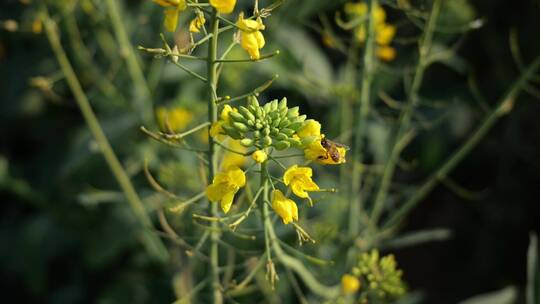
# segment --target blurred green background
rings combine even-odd
[[[166,303],[175,300],[172,278],[177,270],[152,261],[137,240],[135,220],[88,131],[44,35],[33,28],[40,2],[7,0],[0,4],[0,242],[1,284],[5,299],[17,299],[17,303]],[[475,295],[500,289],[510,285],[522,288],[526,282],[526,252],[530,232],[540,229],[540,104],[533,84],[529,94],[523,93],[509,115],[503,118],[480,144],[451,175],[451,181],[436,188],[408,218],[404,232],[442,227],[451,231],[450,239],[394,251],[410,290],[424,293],[423,303],[454,303]],[[516,38],[525,64],[540,53],[540,1],[536,0],[450,0],[443,20],[453,25],[483,19],[480,29],[441,35],[439,41],[457,50],[450,59],[429,68],[421,91],[427,102],[418,111],[425,119],[436,123],[418,137],[406,151],[404,158],[412,167],[397,174],[397,185],[403,187],[420,181],[442,162],[472,131],[486,112],[520,74],[511,52],[509,40]],[[179,105],[191,110],[196,118],[205,114],[201,85],[165,61],[139,53],[152,97],[147,101],[129,75],[102,1],[51,1],[50,9],[59,24],[63,44],[112,144],[146,202],[155,199],[140,170],[146,157],[162,182],[171,189],[196,193],[201,188],[197,181],[188,183],[191,156],[156,145],[137,130],[140,124],[153,125],[153,119],[142,115],[145,106]],[[239,95],[259,85],[276,73],[281,76],[261,98],[265,100],[287,96],[290,104],[301,106],[304,112],[323,122],[331,136],[337,136],[337,97],[324,87],[338,85],[343,77],[344,55],[323,45],[319,31],[321,15],[331,19],[346,1],[287,1],[267,22],[265,52],[281,49],[282,54],[277,59],[254,65],[229,65],[223,72],[223,91],[232,96]],[[161,9],[150,1],[121,1],[124,20],[133,46],[160,47]],[[390,128],[374,120],[370,126],[369,147],[373,161],[384,148],[384,136]],[[381,72],[376,84],[395,98],[403,97],[399,76]],[[397,44],[398,58],[388,65],[398,70],[410,67],[414,44]],[[398,37],[418,37],[413,25],[398,27]],[[388,7],[389,21],[407,24],[406,16]],[[248,11],[250,2],[239,0],[239,5]],[[385,105],[376,105],[384,116]],[[471,92],[471,83],[475,84],[477,92]],[[521,293],[516,303],[524,301]],[[17,22],[16,29],[9,20]]]

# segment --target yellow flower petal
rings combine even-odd
[[[165,16],[164,25],[167,31],[171,32],[175,32],[177,27],[179,11],[175,8],[169,8],[171,9],[166,9],[164,12]]]
[[[212,202],[216,202],[222,199],[223,195],[224,197],[223,187],[218,184],[210,184],[206,189],[206,195],[208,199]]]
[[[317,121],[313,119],[309,119],[304,122],[304,123],[302,127],[296,133],[300,139],[305,138],[311,136],[321,136],[321,124]]]
[[[223,197],[220,204],[222,209],[224,213],[228,213],[232,205],[234,198],[235,192],[227,192]]]
[[[220,13],[226,14],[231,13],[234,9],[236,2],[236,0],[210,0],[210,4]]]
[[[235,187],[238,188],[245,186],[246,180],[246,178],[245,173],[239,168],[237,167],[233,167],[228,169],[227,173],[228,175],[229,183]]]
[[[275,190],[271,193],[273,194],[272,207],[277,214],[282,218],[284,224],[287,224],[295,220],[298,220],[298,209],[296,204],[293,200],[286,198],[280,190]]]
[[[312,169],[308,167],[299,167],[296,165],[292,165],[284,174],[283,179],[285,184],[291,187],[292,192],[299,197],[304,198],[311,200],[309,196],[308,191],[318,191],[319,189],[318,185],[311,179],[312,173]]]
[[[208,199],[212,202],[216,202],[220,201],[222,209],[226,214],[229,211],[231,206],[234,199],[234,196],[239,189],[239,188],[244,186],[246,181],[245,174],[242,170],[236,167],[217,174],[214,178],[212,184],[207,187],[205,192]]]

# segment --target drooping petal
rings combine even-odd
[[[287,224],[295,220],[298,220],[298,209],[295,202],[293,200],[286,198],[280,190],[274,190],[273,193],[272,207],[277,214],[282,218],[284,224]]]
[[[258,48],[261,49],[265,46],[265,40],[263,35],[260,31],[256,31],[258,32],[255,32],[255,37],[257,41]]]
[[[224,213],[228,213],[232,205],[234,199],[235,191],[230,191],[226,193],[221,200],[221,207]]]
[[[255,33],[246,32],[242,32],[241,35],[241,47],[245,50],[247,51],[250,56],[251,59],[258,59],[260,58],[260,54],[258,46],[258,42]]]
[[[236,0],[210,0],[210,4],[220,13],[226,14],[231,13],[234,9],[236,2]]]
[[[170,9],[165,9],[164,13],[165,15],[164,25],[167,31],[171,32],[175,32],[177,27],[179,11],[175,8],[168,8]]]

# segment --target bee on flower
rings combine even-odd
[[[334,142],[326,138],[324,134],[321,134],[321,127],[320,123],[312,119],[308,119],[303,126],[297,133],[298,137],[305,142],[310,142],[305,146],[304,152],[306,159],[322,164],[341,164],[346,162],[346,152],[348,147]]]

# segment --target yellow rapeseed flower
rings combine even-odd
[[[203,27],[206,21],[203,14],[197,14],[197,15],[190,23],[189,27],[189,31],[193,33],[199,33],[201,28]]]
[[[266,161],[268,157],[268,155],[262,150],[258,150],[254,152],[253,151],[252,158],[258,163],[262,163]]]
[[[375,38],[377,46],[375,52],[376,56],[382,60],[387,61],[393,60],[396,56],[395,48],[389,47],[396,33],[396,28],[394,25],[386,23],[386,14],[383,8],[379,5],[377,5],[374,12],[375,20]],[[367,18],[368,14],[368,6],[364,3],[347,3],[344,8],[345,12],[350,15],[362,18]],[[364,23],[354,29],[354,35],[357,40],[362,43],[366,41],[366,28]]]
[[[247,51],[251,59],[260,59],[260,54],[259,50],[263,48],[265,44],[265,40],[264,37],[260,31],[266,29],[260,18],[255,21],[255,20],[244,19],[243,13],[241,13],[236,24],[240,30],[240,43],[242,48]]]
[[[284,224],[287,224],[293,221],[298,221],[298,209],[296,204],[293,200],[286,198],[281,191],[276,189],[272,193],[273,198],[272,203],[272,207],[277,214],[282,218]]]
[[[210,4],[220,13],[226,14],[231,13],[234,9],[236,2],[236,0],[210,0]]]
[[[186,109],[182,107],[176,107],[169,109],[162,107],[158,107],[156,110],[156,119],[159,126],[162,131],[166,132],[170,131],[174,132],[178,132],[186,128],[189,123],[193,120],[193,113]]]
[[[296,164],[287,169],[283,176],[283,178],[285,185],[290,186],[292,190],[295,195],[301,198],[307,198],[311,204],[312,202],[309,196],[308,192],[313,191],[318,191],[319,187],[312,179],[312,169],[308,167],[298,167]]]
[[[208,199],[212,202],[216,202],[220,201],[221,207],[225,214],[229,211],[231,206],[234,199],[234,196],[239,189],[244,186],[246,182],[246,178],[245,174],[241,169],[236,167],[232,167],[225,171],[219,173],[215,176],[211,185],[206,188],[206,195]]]
[[[185,10],[187,6],[185,0],[152,0],[161,6],[166,8],[164,12],[165,16],[164,25],[166,29],[170,32],[175,32],[178,23],[178,19],[179,13]]]
[[[382,23],[376,26],[376,40],[377,44],[382,45],[389,45],[394,37],[396,32],[396,28],[394,25],[383,23]]]
[[[245,164],[247,160],[245,156],[240,154],[229,151],[224,151],[223,158],[221,163],[221,167],[225,170],[232,167],[241,167]],[[232,150],[242,153],[246,153],[247,148],[240,144],[240,141],[238,140],[229,139],[227,142],[227,147]]]
[[[368,8],[367,4],[363,2],[358,3],[354,3],[350,2],[346,3],[344,9],[347,14],[363,18],[367,17],[368,13]],[[384,23],[386,19],[386,14],[384,10],[380,5],[376,5],[374,14],[375,16],[375,24]]]
[[[349,274],[345,274],[344,276],[343,274],[341,281],[342,289],[345,294],[352,294],[359,290],[361,284],[358,278],[354,276]]]
[[[312,138],[313,140],[304,149],[304,154],[306,159],[322,164],[340,164],[345,163],[346,148],[326,139],[324,134],[321,134],[321,125],[318,121],[311,119],[305,121],[304,125],[297,131],[296,135],[301,139]]]

